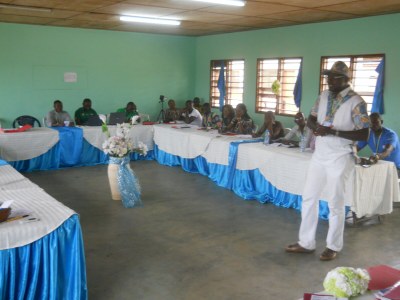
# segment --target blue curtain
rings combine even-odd
[[[81,229],[78,215],[73,215],[58,228],[49,234],[34,242],[25,246],[0,251],[0,299],[27,300],[40,299],[59,300],[57,299],[80,300],[88,299],[85,259]]]
[[[384,89],[384,74],[385,64],[384,59],[383,57],[381,61],[379,64],[376,69],[376,71],[378,74],[373,100],[371,112],[377,112],[381,114],[385,113],[384,112],[384,101],[383,97]]]
[[[5,161],[0,159],[0,166],[7,165],[9,164]]]
[[[224,105],[225,99],[226,86],[225,85],[225,79],[224,72],[225,68],[224,61],[221,61],[221,67],[218,79],[218,89],[220,94],[219,99],[220,112],[221,111],[222,111]]]
[[[294,97],[294,101],[297,107],[300,108],[301,104],[302,92],[302,60],[300,64],[300,65],[296,82],[294,88],[293,93]]]

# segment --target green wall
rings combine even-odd
[[[329,22],[201,37],[197,38],[110,31],[24,25],[0,23],[0,120],[5,128],[18,115],[29,114],[40,118],[50,110],[54,99],[61,99],[64,103],[64,108],[72,114],[81,104],[83,98],[88,97],[93,100],[93,107],[100,113],[109,113],[133,99],[141,112],[150,114],[154,120],[161,108],[158,99],[160,94],[176,99],[179,106],[183,106],[186,99],[190,99],[197,95],[205,101],[209,100],[209,67],[211,59],[245,59],[245,77],[244,102],[257,123],[261,123],[263,115],[255,113],[256,58],[287,57],[303,57],[303,97],[301,110],[308,113],[318,94],[320,56],[333,55],[386,53],[385,104],[386,111],[384,115],[385,125],[400,133],[400,120],[397,116],[400,106],[400,88],[398,72],[400,68],[400,40],[396,31],[400,26],[400,13],[382,16],[356,19],[345,21]],[[78,83],[64,83],[63,78],[64,72],[77,72]],[[293,123],[292,118],[277,116],[289,128]]]
[[[319,90],[320,57],[330,55],[373,54],[386,53],[385,102],[385,124],[400,133],[400,119],[398,115],[400,108],[399,96],[400,92],[399,76],[400,64],[400,41],[398,31],[400,27],[400,14],[393,14],[384,16],[356,19],[345,21],[329,22],[254,31],[201,37],[196,40],[196,88],[195,93],[205,100],[209,99],[209,72],[210,60],[217,59],[245,59],[245,71],[244,102],[248,108],[249,113],[253,116],[257,123],[262,123],[263,115],[255,113],[256,84],[256,58],[293,57],[303,57],[303,92],[301,110],[308,115],[309,111],[317,97]],[[279,120],[284,122],[287,127],[294,125],[291,118],[278,116]]]
[[[41,119],[50,110],[55,99],[63,100],[65,110],[72,115],[77,108],[81,106],[84,97],[92,98],[93,107],[99,113],[108,113],[125,106],[128,101],[135,101],[140,112],[149,113],[155,120],[161,107],[158,101],[160,94],[177,100],[182,107],[185,100],[194,97],[195,38],[188,37],[94,30],[12,24],[0,23],[0,120],[3,127],[10,127],[12,121],[19,115],[29,114]],[[77,72],[77,83],[65,83],[64,72]]]

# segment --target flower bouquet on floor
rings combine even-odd
[[[370,280],[370,276],[367,270],[358,268],[357,269],[349,267],[338,267],[328,272],[328,273],[323,283],[323,285],[326,291],[331,293],[337,297],[343,298],[347,298],[364,294],[368,288],[368,284]]]
[[[146,145],[140,141],[136,146],[134,144],[129,136],[131,125],[126,123],[121,124],[117,124],[115,135],[111,135],[107,126],[103,122],[103,132],[105,132],[107,139],[102,145],[104,153],[108,154],[110,158],[109,160],[108,175],[111,190],[112,200],[121,200],[124,207],[129,208],[143,205],[142,204],[141,197],[141,189],[137,178],[130,167],[130,154],[136,152],[142,155],[146,155],[148,150]]]

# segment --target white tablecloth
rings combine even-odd
[[[198,130],[198,127],[180,128],[183,126],[188,126],[183,124],[171,125],[166,125],[162,124],[154,126],[154,142],[159,148],[161,150],[170,154],[186,158],[192,159],[205,153],[210,143],[218,134],[216,130],[207,132],[203,130]]]
[[[132,140],[136,146],[140,141],[147,145],[149,150],[153,150],[154,146],[153,137],[153,125],[135,125],[130,128],[129,136]],[[86,141],[93,146],[101,150],[102,150],[102,145],[107,138],[105,134],[102,131],[101,126],[82,126],[83,132],[83,136]],[[108,128],[111,135],[114,135],[116,130],[116,126],[108,125]]]
[[[22,189],[31,188],[36,188],[40,189],[37,185],[33,183],[28,179],[18,172],[12,167],[9,165],[3,165],[5,166],[0,166],[0,191],[6,191]]]
[[[277,188],[284,191],[301,196],[306,178],[307,170],[311,159],[312,153],[308,152],[301,153],[298,148],[288,148],[269,146],[265,146],[262,144],[241,144],[239,148],[237,163],[236,168],[240,170],[252,170],[259,169],[260,173],[273,185]],[[352,178],[346,187],[348,203],[353,211],[360,217],[367,215],[392,213],[392,202],[400,201],[399,196],[399,187],[397,177],[397,171],[393,163],[384,161],[379,161],[379,163],[369,168],[364,168],[356,165]],[[326,194],[322,193],[322,199],[326,199]]]
[[[0,157],[7,161],[18,161],[32,159],[45,153],[51,149],[59,140],[59,136],[58,131],[47,128],[41,127],[39,128],[32,128],[24,132],[8,133],[0,134]]]
[[[0,223],[0,250],[23,246],[33,242],[41,238],[55,230],[66,220],[75,213],[75,212],[56,200],[27,179],[23,180],[18,172],[9,166],[0,166],[0,180],[2,187],[0,190],[0,203],[9,200],[15,200],[11,206],[12,210],[21,209],[32,211],[32,215],[40,219],[38,222],[22,223],[18,220]],[[13,183],[16,179],[19,183]]]
[[[158,125],[154,126],[154,140],[159,149],[170,154],[184,158],[192,159],[202,155],[208,163],[213,163],[223,165],[228,165],[230,143],[233,141],[242,140],[251,140],[251,135],[237,135],[231,136],[219,134],[217,130],[206,131],[198,128],[199,127],[181,128],[183,126],[188,126],[185,124],[178,124],[176,125]]]

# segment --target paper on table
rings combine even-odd
[[[3,209],[10,207],[14,200],[6,200],[8,201],[4,201],[1,205],[0,208]]]

